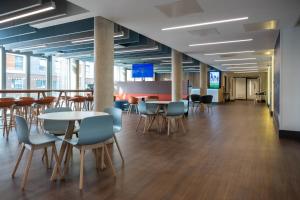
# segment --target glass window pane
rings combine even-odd
[[[14,89],[18,90],[25,89],[27,88],[26,67],[26,57],[22,55],[7,53],[6,56],[6,89]],[[23,96],[21,95],[9,95],[12,96],[16,97],[19,96]]]
[[[85,88],[88,88],[89,85],[94,84],[94,63],[90,62],[85,62]]]
[[[30,88],[33,89],[46,89],[47,87],[47,59],[38,57],[30,57]]]
[[[57,57],[53,57],[52,76],[52,89],[69,89],[69,84],[70,78],[69,73],[70,75],[69,64],[69,60],[64,58]]]

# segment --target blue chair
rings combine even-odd
[[[159,111],[159,105],[155,104],[148,103],[141,101],[140,103],[139,101],[138,108],[140,117],[138,123],[137,127],[136,128],[136,132],[138,129],[142,119],[144,118],[144,127],[143,134],[144,132],[145,134],[146,130],[149,130],[155,120],[158,115]]]
[[[12,173],[12,178],[14,178],[25,149],[27,149],[31,152],[28,159],[26,168],[24,173],[22,182],[21,186],[22,190],[24,190],[29,171],[34,151],[39,149],[43,149],[47,152],[47,147],[52,147],[52,151],[55,157],[56,162],[58,161],[58,157],[56,149],[55,143],[58,139],[54,136],[49,134],[45,134],[31,135],[30,134],[26,120],[22,117],[21,116],[17,116],[15,117],[16,125],[16,131],[18,139],[21,144],[21,150],[18,157],[17,161]],[[47,167],[49,168],[48,164],[47,162]]]
[[[189,109],[189,107],[188,102],[189,104],[188,100],[181,100],[179,101],[184,103],[184,113],[188,113]]]
[[[184,115],[185,112],[184,107],[184,102],[170,102],[168,105],[167,110],[165,116],[165,117],[167,121],[168,136],[170,135],[171,123],[172,120],[174,120],[177,125],[178,128],[180,122],[183,131],[185,134],[185,130],[182,119]]]
[[[80,150],[80,174],[79,189],[82,190],[83,186],[83,178],[84,160],[85,150],[95,150],[96,157],[98,157],[97,153],[100,148],[104,151],[106,155],[114,177],[115,177],[115,171],[105,142],[110,139],[112,139],[114,135],[113,128],[113,117],[110,115],[100,116],[90,117],[83,119],[81,123],[78,135],[78,138],[66,139],[65,141],[68,143],[67,148],[67,152],[74,147]],[[66,165],[67,167],[70,159],[68,157]],[[66,167],[64,168],[64,175],[66,171]]]
[[[118,108],[111,107],[109,108],[104,109],[104,113],[105,112],[109,114],[113,117],[113,128],[114,136],[113,134],[114,140],[115,142],[121,157],[123,164],[124,162],[124,158],[121,151],[120,147],[115,134],[121,131],[122,127],[122,110]]]

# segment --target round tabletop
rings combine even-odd
[[[152,104],[156,104],[165,105],[169,104],[171,101],[146,101],[146,103]]]
[[[72,121],[81,120],[85,118],[90,117],[99,116],[108,115],[107,113],[103,112],[85,111],[70,111],[68,112],[59,112],[47,113],[39,115],[38,116],[39,119],[48,120],[66,121]]]

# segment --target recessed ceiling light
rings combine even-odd
[[[215,60],[215,62],[221,62],[234,61],[238,61],[251,60],[256,60],[256,58],[241,58],[239,59],[227,59],[219,60]]]
[[[247,17],[243,17],[239,18],[234,18],[230,19],[222,20],[207,22],[200,23],[194,24],[185,25],[179,26],[169,27],[161,29],[163,31],[171,30],[182,29],[195,27],[202,26],[210,25],[214,24],[218,24],[232,22],[244,20],[246,20],[249,18]]]
[[[29,11],[30,12],[24,12],[21,14],[17,15],[2,19],[0,19],[0,24],[16,20],[27,17],[42,13],[52,10],[54,10],[56,8],[55,3],[51,1],[52,2],[43,5],[37,9]]]
[[[246,65],[255,65],[258,63],[236,63],[234,64],[222,64],[222,66],[233,66]]]
[[[237,43],[244,42],[249,42],[254,40],[252,39],[245,39],[241,40],[234,40],[228,41],[212,42],[207,43],[191,44],[189,45],[190,47],[199,46],[213,45],[220,44]]]
[[[209,55],[207,56],[216,55],[221,55],[236,54],[251,53],[252,53],[256,52],[252,50],[250,51],[244,51],[230,52],[216,53],[206,53],[203,55]]]

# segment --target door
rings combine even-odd
[[[247,99],[249,100],[253,100],[255,99],[255,95],[258,91],[259,93],[259,80],[257,79],[247,79]]]
[[[236,87],[236,99],[244,99],[242,100],[246,99],[247,95],[246,97],[246,78],[236,78],[236,85],[235,83]]]

